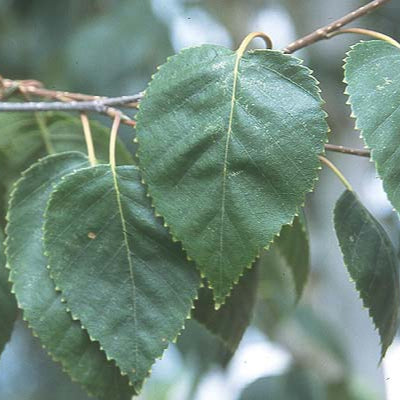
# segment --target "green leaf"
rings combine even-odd
[[[367,146],[371,151],[371,156],[375,163],[378,174],[383,181],[383,187],[395,209],[400,212],[400,99],[398,95],[400,88],[400,49],[386,42],[373,40],[356,44],[348,54],[345,65],[345,81],[347,85],[346,91],[348,95],[353,115],[356,119],[356,128],[361,130],[361,134]]]
[[[5,225],[5,217],[7,209],[7,190],[4,184],[0,181],[0,229],[3,229]],[[3,168],[0,163],[0,169]]]
[[[324,315],[320,315],[310,306],[301,305],[295,308],[289,318],[282,319],[271,336],[271,339],[281,345],[289,351],[293,359],[310,366],[323,378],[329,380],[336,380],[338,376],[349,376],[351,369],[349,359],[348,350],[345,345],[345,340],[339,328],[328,321]]]
[[[398,325],[398,310],[400,299],[398,260],[391,241],[382,227],[364,207],[353,193],[349,191],[345,191],[336,204],[334,215],[335,229],[347,268],[351,277],[354,282],[362,300],[379,332],[382,348],[381,354],[383,358],[395,335]]]
[[[322,152],[328,129],[317,84],[309,69],[301,65],[300,60],[277,51],[259,50],[242,54],[214,44],[184,50],[168,60],[154,77],[141,103],[137,119],[138,155],[143,175],[157,212],[163,216],[173,236],[181,241],[189,256],[194,260],[213,288],[216,302],[220,306],[246,268],[250,266],[263,247],[268,246],[283,225],[291,223],[304,201],[306,193],[312,190],[319,166],[318,154]]]
[[[294,280],[291,273],[288,273],[288,267],[275,242],[268,250],[264,250],[257,261],[259,272],[257,299],[255,315],[255,324],[265,333],[271,338],[275,338],[277,334],[276,331],[280,324],[289,316],[293,313],[296,304],[297,296],[295,289]]]
[[[45,218],[45,247],[49,256],[50,272],[56,284],[61,290],[74,317],[79,318],[94,340],[98,340],[109,358],[114,359],[123,372],[128,374],[136,390],[140,388],[156,358],[160,357],[170,341],[176,338],[190,312],[193,300],[196,296],[200,281],[195,266],[188,262],[180,246],[172,241],[161,220],[155,218],[137,169],[129,166],[112,168],[107,164],[80,170],[64,178],[51,196]]]
[[[308,277],[310,267],[309,264],[309,246],[304,215],[302,214],[295,217],[292,225],[287,225],[283,227],[279,236],[275,240],[275,242],[279,251],[285,260],[292,273],[295,284],[297,299],[300,299],[301,296]]]
[[[14,322],[17,316],[17,306],[14,297],[11,293],[11,289],[10,285],[8,281],[8,272],[5,267],[6,263],[3,246],[3,242],[4,238],[2,229],[0,229],[0,356],[5,345],[10,338],[13,328]]]
[[[190,372],[191,377],[190,388],[190,393],[186,395],[187,399],[195,398],[196,391],[204,376],[212,369],[216,367],[225,368],[228,364],[233,354],[219,338],[214,335],[200,323],[193,319],[188,319],[185,324],[185,328],[178,338],[176,345],[185,362],[185,366]]]
[[[327,400],[326,389],[317,376],[311,372],[301,367],[293,367],[287,374],[276,376],[272,376],[260,378],[245,388],[241,395],[240,400],[264,400],[268,399],[297,400]]]
[[[43,216],[49,196],[55,184],[60,181],[63,175],[88,165],[87,157],[75,151],[46,157],[30,167],[16,184],[11,197],[8,215],[6,250],[8,266],[11,270],[10,277],[13,283],[13,290],[16,295],[19,307],[24,310],[24,317],[54,360],[60,361],[64,369],[74,381],[81,383],[86,390],[101,399],[117,398],[123,400],[128,399],[132,396],[133,388],[129,386],[127,377],[123,377],[113,362],[109,362],[97,343],[91,341],[86,331],[82,329],[80,321],[74,321],[61,300],[61,294],[56,291],[47,269],[48,260],[44,255],[42,236]]]
[[[80,151],[86,154],[86,146],[83,133],[82,125],[79,118],[75,118],[62,113],[37,113],[37,115],[30,113],[0,113],[0,157],[1,161],[0,182],[8,185],[18,179],[21,172],[26,169],[40,158],[46,156],[51,152],[58,153],[66,151]],[[108,161],[109,129],[95,121],[91,121],[90,124],[97,158],[104,161]],[[119,140],[117,147],[117,161],[123,164],[132,164],[132,157]]]
[[[238,283],[233,289],[225,304],[216,311],[211,289],[204,287],[199,290],[199,298],[195,302],[195,307],[192,313],[193,317],[221,339],[232,353],[235,352],[241,340],[243,335],[251,320],[256,297],[258,272],[257,274],[257,266],[254,266],[250,269],[245,271],[244,275],[240,279]]]
[[[138,1],[124,1],[117,4],[102,4],[101,9],[102,16],[87,18],[87,22],[77,27],[75,25],[70,35],[66,35],[68,41],[65,46],[65,71],[69,79],[75,86],[86,92],[99,92],[111,95],[118,93],[135,93],[144,88],[155,68],[169,55],[173,53],[173,49],[167,25],[156,13],[151,0],[142,0]],[[128,46],[123,41],[127,37],[135,37]]]

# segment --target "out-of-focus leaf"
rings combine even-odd
[[[217,337],[209,332],[203,325],[194,320],[190,319],[185,322],[185,327],[178,339],[176,344],[185,361],[201,376],[207,372],[211,368],[216,365],[224,368],[231,358],[232,352],[228,350],[224,343]]]
[[[298,306],[292,316],[281,321],[273,333],[272,338],[289,350],[295,360],[301,361],[307,367],[312,368],[328,381],[339,380],[348,375],[350,368],[349,358],[339,329],[324,319],[309,307],[305,306]]]
[[[188,319],[185,324],[185,328],[182,333],[178,338],[176,345],[183,357],[185,363],[191,372],[191,381],[188,395],[186,397],[188,400],[194,398],[201,380],[212,368],[216,366],[221,368],[225,368],[229,362],[233,354],[219,338],[212,334],[203,325],[192,319]]]
[[[6,259],[4,253],[4,249],[3,242],[4,238],[2,228],[0,228],[0,355],[5,345],[10,338],[13,327],[17,314],[17,307],[15,299],[11,292],[11,286],[8,281],[9,272],[6,269]]]
[[[257,300],[255,315],[255,321],[261,330],[269,336],[273,337],[279,324],[293,312],[297,299],[294,281],[292,274],[284,258],[280,252],[278,246],[274,243],[267,251],[263,251],[258,261],[259,269]]]
[[[99,165],[82,169],[65,177],[51,195],[45,217],[45,247],[48,255],[51,275],[62,294],[74,318],[78,318],[93,340],[98,340],[109,358],[114,359],[124,374],[128,374],[135,389],[139,391],[153,364],[163,353],[169,342],[176,338],[189,314],[200,284],[200,278],[193,263],[188,262],[179,244],[173,242],[160,218],[155,217],[137,168],[133,166],[113,167],[109,165]]]
[[[87,151],[80,119],[61,113],[46,113],[35,115],[31,113],[0,113],[0,194],[3,198],[0,203],[7,203],[11,186],[19,177],[21,172],[41,158],[53,152],[58,153],[66,151],[79,151],[83,153]],[[91,121],[90,124],[97,157],[99,161],[108,161],[109,135],[109,129],[95,121]],[[119,139],[116,146],[117,164],[134,164],[133,158]],[[40,129],[39,120],[43,123],[44,128]],[[47,149],[45,142],[47,140]]]
[[[3,167],[0,172],[0,181],[8,184],[16,179],[22,171],[26,169],[40,158],[45,156],[52,152],[57,153],[68,151],[80,151],[86,154],[86,146],[84,138],[82,125],[79,118],[75,118],[63,113],[49,113],[41,113],[36,116],[31,113],[0,113],[0,151]],[[109,129],[95,121],[91,121],[90,124],[97,157],[99,161],[108,161],[109,135]],[[121,164],[133,164],[133,158],[127,151],[120,141],[117,145],[117,161]],[[40,129],[39,120],[43,123],[44,129]],[[46,149],[46,139],[49,145]]]
[[[52,357],[61,363],[64,369],[74,381],[78,382],[90,393],[101,399],[107,400],[111,398],[123,400],[131,399],[133,388],[129,386],[127,377],[123,377],[114,362],[108,361],[96,342],[92,342],[78,320],[74,321],[66,310],[66,306],[61,301],[61,294],[56,291],[47,269],[48,260],[44,255],[42,234],[43,216],[48,198],[54,187],[65,175],[77,169],[88,166],[88,160],[82,153],[68,152],[46,157],[30,167],[16,184],[11,196],[8,218],[6,247],[8,267],[11,271],[10,277],[13,283],[13,290],[16,295],[19,306],[24,312],[24,318]]]
[[[285,375],[265,377],[257,380],[244,389],[240,397],[240,400],[296,400],[327,400],[326,390],[322,382],[312,373],[299,367],[294,367]]]
[[[345,81],[347,85],[346,91],[349,95],[349,102],[351,106],[353,115],[356,119],[356,127],[361,130],[361,134],[367,146],[372,150],[371,155],[388,197],[395,209],[400,213],[400,137],[399,133],[400,119],[400,99],[398,95],[400,88],[400,49],[384,41],[372,41],[357,43],[348,54],[345,65]]]
[[[379,223],[359,201],[353,192],[345,191],[339,199],[335,207],[334,216],[336,234],[344,257],[344,262],[365,306],[368,310],[375,326],[378,330],[381,340],[381,357],[383,358],[395,335],[398,327],[398,310],[400,302],[399,271],[398,259],[394,248],[387,234]]]
[[[294,358],[304,360],[309,366],[315,365],[322,369],[329,377],[340,378],[348,367],[348,360],[339,336],[331,325],[317,316],[312,310],[305,306],[295,306],[297,297],[293,278],[285,260],[280,253],[275,243],[268,251],[263,253],[259,261],[259,282],[258,297],[255,315],[255,322],[258,327],[273,340],[288,348]]]
[[[365,384],[356,386],[351,380],[351,376],[347,376],[344,381],[333,383],[327,384],[327,400],[379,400],[379,397],[369,390]]]
[[[309,272],[309,248],[308,237],[304,215],[300,213],[300,216],[296,216],[293,221],[293,224],[284,226],[281,231],[279,236],[275,239],[275,243],[280,253],[284,257],[288,267],[290,268],[295,284],[295,286],[298,300],[301,296],[305,285],[306,284]]]
[[[168,30],[164,23],[153,12],[150,0],[141,0],[139,1],[126,1],[120,2],[104,16],[93,19],[79,28],[72,34],[69,42],[66,47],[66,65],[72,74],[70,78],[79,89],[91,92],[98,92],[100,83],[102,90],[102,94],[110,95],[131,94],[143,89],[158,65],[164,61],[166,57],[173,53]]]
[[[238,283],[233,289],[225,304],[219,309],[215,311],[215,305],[211,289],[203,287],[199,290],[199,299],[195,301],[192,316],[209,330],[220,338],[230,350],[233,354],[239,344],[243,335],[251,320],[253,313],[253,309],[256,298],[258,273],[257,272],[258,267],[255,265],[250,269],[245,271]]]
[[[156,209],[165,219],[173,236],[181,241],[189,256],[194,260],[212,288],[216,304],[221,305],[244,270],[252,264],[262,248],[268,245],[280,231],[283,225],[291,223],[303,202],[306,193],[312,190],[319,168],[318,154],[322,152],[328,129],[317,84],[309,69],[301,65],[300,60],[277,51],[263,50],[245,52],[241,47],[235,52],[221,46],[205,45],[185,50],[170,58],[153,77],[141,103],[137,119],[138,155],[144,178]]]

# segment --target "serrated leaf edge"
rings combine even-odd
[[[198,299],[198,291],[196,291],[196,295],[191,301],[190,307],[187,315],[184,320],[183,324],[176,336],[172,338],[162,338],[161,342],[162,344],[162,353],[154,359],[153,363],[146,375],[140,383],[136,385],[131,381],[130,375],[131,371],[122,370],[117,361],[114,357],[109,356],[107,350],[102,346],[101,341],[89,333],[89,332],[78,316],[69,309],[68,304],[68,299],[62,296],[61,298],[66,308],[71,315],[72,319],[80,322],[81,328],[87,332],[89,337],[92,342],[98,342],[101,350],[105,353],[106,359],[109,361],[114,361],[120,371],[122,376],[128,376],[130,386],[134,387],[137,395],[139,394],[143,386],[149,378],[152,372],[152,369],[156,361],[162,359],[170,343],[175,343],[185,328],[186,320],[191,319],[191,311],[194,307],[194,301]],[[51,197],[58,191],[57,188],[61,183],[61,182],[77,172],[77,170],[67,174],[62,177],[58,185],[55,187],[48,200],[45,215],[47,214],[47,210]],[[54,279],[52,272],[51,265],[48,265],[49,275],[54,283]],[[140,169],[135,165],[128,166],[135,169],[140,173]],[[95,166],[105,165],[111,168],[110,164],[98,164]],[[45,249],[44,253],[47,258],[48,256],[49,252]],[[61,289],[57,287],[57,291],[63,293]],[[163,219],[160,215],[154,215],[158,218]],[[94,168],[92,167],[87,167],[86,169]],[[186,252],[183,250],[186,256]],[[45,233],[44,226],[43,229]]]
[[[26,316],[26,312],[19,301],[15,291],[15,283],[12,279],[12,274],[13,270],[10,266],[8,262],[6,262],[6,267],[9,272],[8,281],[11,285],[11,292],[14,296],[16,300],[18,308],[22,311],[22,318],[27,324],[32,333],[33,336],[39,339],[41,347],[43,348],[53,361],[59,363],[63,372],[67,374],[71,381],[78,384],[82,387],[89,396],[94,397],[99,396],[87,388],[87,387],[71,374],[70,369],[65,364],[62,359],[55,356],[42,342],[40,336],[32,326],[29,320]],[[76,153],[86,156],[85,154],[78,151],[72,151],[68,152],[63,152],[54,154],[39,158],[37,162],[34,163],[21,173],[21,177],[13,183],[8,202],[8,208],[6,216],[7,226],[6,224],[4,245],[6,260],[8,256],[8,243],[10,239],[8,233],[7,229],[9,221],[9,210],[20,182],[24,181],[28,173],[39,164],[43,164],[49,160],[47,159],[69,153]],[[81,323],[81,329],[85,330]],[[67,314],[69,309],[65,308]],[[77,319],[72,318],[72,314],[71,317],[75,322]],[[128,385],[132,386],[130,380]],[[116,365],[118,369],[120,368]]]
[[[151,200],[151,205],[154,210],[155,215],[164,219],[164,225],[169,231],[174,242],[181,242],[181,245],[189,262],[193,259],[187,254],[187,250],[184,246],[183,242],[178,238],[173,228],[166,222],[165,217],[157,212],[156,202],[151,194],[151,190],[145,181],[140,170],[140,161],[139,150],[134,154],[139,163],[139,171],[142,183],[146,188],[146,194]],[[237,284],[247,269],[251,269],[254,262],[258,260],[263,250],[268,250],[271,245],[274,241],[274,237],[266,245],[259,248],[258,252],[250,263],[243,268],[242,273],[237,276],[232,282],[229,291],[221,303],[215,303],[215,309],[217,310],[226,303],[226,299],[231,295],[233,287]],[[319,86],[320,82],[315,77],[312,70],[303,64],[303,60],[292,55],[286,54],[281,51],[267,49],[265,50],[251,50],[251,52],[259,51],[277,53],[296,61],[298,66],[306,72],[309,78],[313,80],[318,93],[322,92]],[[302,202],[298,207],[290,223],[282,225],[281,229],[286,225],[293,226],[293,221],[296,216],[299,216],[300,209],[304,208],[307,194],[313,192],[319,179],[318,171],[323,169],[321,162],[317,160],[315,171],[316,175],[309,190],[304,193]],[[143,92],[143,97],[145,97],[153,82],[155,75],[167,65],[169,61],[194,48],[198,48],[210,45],[199,45],[186,48],[177,53],[167,58],[165,63],[157,67],[157,71],[152,76],[147,88]],[[323,108],[325,102],[319,94],[319,100],[321,108],[321,112],[326,122],[328,117],[327,113]],[[324,143],[328,143],[328,136],[331,131],[329,125],[326,123],[327,132],[327,136],[322,144],[321,154],[325,155]],[[207,280],[209,289],[213,289],[204,273],[200,269],[196,262],[196,265],[202,278]],[[140,125],[138,118],[139,112],[135,116],[137,130]],[[133,141],[139,144],[140,149],[140,141],[136,135]],[[140,111],[140,102],[138,109]],[[275,235],[279,236],[280,232]]]

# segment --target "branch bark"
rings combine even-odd
[[[100,113],[106,113],[109,106],[123,106],[130,103],[137,102],[142,98],[142,94],[137,94],[135,95],[123,96],[111,98],[105,98],[99,97],[98,99],[90,101],[79,101],[73,100],[64,102],[60,101],[46,102],[0,102],[0,111],[11,112],[28,112],[51,111],[92,111]]]
[[[41,83],[33,80],[19,81],[4,79],[0,78],[0,97],[18,91],[23,94],[29,94],[59,101],[33,102],[0,102],[0,112],[27,112],[50,111],[73,111],[86,112],[90,111],[104,114],[114,119],[117,115],[121,118],[121,122],[132,126],[136,125],[134,121],[115,107],[136,107],[143,95],[142,93],[129,96],[123,96],[111,98],[84,94],[45,89]],[[318,29],[304,37],[297,40],[286,47],[283,52],[289,54],[323,39],[328,39],[333,36],[332,33],[338,31],[345,25],[373,11],[391,0],[374,0],[362,7],[350,13],[330,24]],[[356,152],[348,152],[350,154],[361,155]]]
[[[357,149],[347,147],[339,145],[327,144],[325,144],[325,150],[329,151],[358,156],[370,158],[370,152],[369,150]]]
[[[344,26],[375,10],[391,0],[374,0],[367,4],[350,13],[335,21],[325,26],[320,28],[313,32],[295,41],[287,46],[283,51],[285,53],[290,54],[298,50],[308,46],[318,41],[331,38],[329,36],[331,33],[340,29]]]
[[[123,96],[111,98],[86,94],[55,90],[46,89],[41,82],[34,80],[17,80],[3,79],[0,75],[0,99],[11,95],[18,92],[26,96],[35,96],[54,100],[58,101],[32,102],[0,102],[0,112],[27,112],[50,111],[90,111],[100,113],[108,116],[114,119],[118,113],[122,123],[135,127],[135,122],[131,118],[112,106],[117,106],[129,108],[137,108],[138,102],[143,97],[141,93],[129,96]]]

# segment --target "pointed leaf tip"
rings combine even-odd
[[[109,358],[115,360],[122,372],[128,375],[135,389],[139,391],[155,360],[161,357],[168,344],[176,338],[189,314],[200,283],[199,277],[194,265],[188,262],[179,244],[172,242],[160,219],[155,217],[144,188],[137,168],[128,166],[113,168],[108,165],[100,165],[80,170],[67,176],[56,188],[49,201],[46,213],[45,234],[45,247],[48,253],[51,277],[61,289],[73,316],[80,320],[92,338],[98,341]]]
[[[88,334],[82,327],[79,321],[73,320],[67,310],[60,293],[56,289],[47,269],[48,261],[44,254],[42,236],[43,216],[50,193],[65,174],[89,165],[86,156],[77,152],[68,152],[45,157],[25,171],[22,178],[16,183],[10,200],[8,217],[6,250],[10,276],[19,305],[23,312],[23,316],[53,359],[60,362],[73,381],[80,383],[89,393],[103,400],[113,397],[119,400],[129,400],[134,392],[126,377],[122,377],[120,371],[113,362],[109,362],[97,343],[92,342]]]
[[[399,276],[399,266],[395,250],[387,234],[379,223],[359,201],[353,192],[345,191],[339,199],[335,207],[334,214],[335,229],[346,266],[351,277],[354,282],[365,307],[367,308],[376,328],[378,329],[381,341],[381,357],[383,358],[397,331],[399,319],[398,310],[400,299]]]
[[[361,136],[367,146],[371,151],[371,157],[375,164],[378,173],[383,182],[383,187],[394,208],[400,213],[400,99],[398,95],[400,88],[400,49],[384,41],[373,40],[359,43],[353,47],[345,61],[345,72],[346,92],[349,96],[349,102],[351,106],[352,114],[356,119],[356,128],[361,131]]]
[[[223,304],[234,284],[264,247],[270,243],[283,225],[290,223],[304,201],[306,194],[312,190],[319,170],[318,154],[322,153],[328,130],[317,84],[309,69],[301,65],[298,59],[270,49],[244,53],[238,61],[238,54],[221,46],[205,45],[185,50],[168,60],[154,76],[147,90],[137,117],[138,156],[143,175],[156,209],[165,219],[173,236],[182,241],[184,248],[211,284],[216,304]]]

